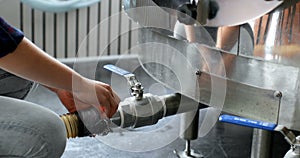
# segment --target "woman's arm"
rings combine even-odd
[[[83,77],[79,74],[73,70],[45,53],[37,47],[27,39],[23,38],[21,42],[13,52],[8,54],[0,59],[0,67],[7,71],[15,74],[19,76],[39,83],[58,90],[62,90],[71,94],[72,94],[75,100],[75,104],[79,107],[88,106],[94,106],[101,110],[105,112],[108,117],[111,117],[116,111],[120,100],[112,90],[110,86],[101,82],[94,81]]]
[[[7,71],[11,72],[20,76],[27,79],[32,80],[50,87],[68,90],[68,91],[72,91],[72,78],[79,80],[83,80],[83,78],[77,73],[71,69],[48,55],[41,50],[28,40],[29,39],[24,38],[18,46],[14,52],[8,54],[0,59],[0,67]]]

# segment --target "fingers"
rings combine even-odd
[[[121,101],[118,95],[113,91],[113,95],[115,100],[116,100],[117,103],[121,103],[119,102]]]
[[[61,102],[70,113],[73,113],[79,110],[83,110],[88,108],[89,106],[90,108],[90,105],[83,103],[79,100],[75,99],[74,100],[73,94],[65,90],[57,90],[55,91],[57,95]]]
[[[111,86],[107,85],[109,84],[101,83],[100,81],[99,85],[103,87],[105,90],[101,91],[103,92],[99,94],[99,95],[103,96],[99,98],[100,104],[102,105],[99,105],[104,107],[104,111],[109,118],[113,116],[117,110],[118,109],[118,105],[120,101],[120,99],[116,93],[112,90]]]
[[[110,118],[111,116],[112,111],[111,104],[112,104],[110,100],[111,97],[108,91],[107,90],[105,91],[101,91],[103,92],[98,95],[100,97],[98,98],[99,100],[100,105],[98,105],[99,110],[100,110],[106,114],[106,116]]]
[[[116,112],[117,111],[119,102],[118,102],[113,98],[111,98],[111,107],[109,115],[109,117],[112,117]]]
[[[116,94],[112,93],[110,93],[109,100],[110,104],[108,108],[109,111],[107,111],[107,115],[109,118],[113,116],[117,110],[118,109],[119,101],[120,103],[119,98]]]
[[[87,79],[82,86],[82,88],[77,88],[79,89],[72,94],[76,97],[74,98],[77,99],[81,102],[78,103],[85,103],[85,104],[93,106],[99,110],[100,114],[100,116],[103,111],[105,113],[108,118],[112,117],[118,109],[118,105],[120,101],[120,99],[117,94],[113,91],[110,85],[100,82],[93,80],[89,80]],[[82,106],[81,104],[80,107]]]

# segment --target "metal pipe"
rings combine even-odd
[[[133,97],[127,98],[122,102],[120,104],[119,109],[116,113],[110,120],[114,125],[123,128],[128,128],[126,127],[135,128],[150,125],[156,124],[161,118],[190,111],[194,111],[202,108],[206,108],[207,106],[200,104],[194,100],[177,93],[172,94],[161,96],[157,96],[150,94],[145,94],[144,99],[141,100],[137,100]],[[67,138],[81,137],[90,135],[99,134],[103,135],[107,134],[110,130],[110,123],[106,120],[101,119],[98,112],[95,108],[91,108],[86,110],[71,114],[65,114],[60,116],[66,126],[67,134]]]
[[[114,124],[120,127],[125,128],[129,127],[134,128],[150,125],[156,124],[161,118],[190,111],[194,111],[199,109],[208,107],[208,106],[201,104],[194,100],[178,93],[174,93],[176,94],[172,94],[161,96],[157,96],[149,94],[144,94],[144,99],[140,100],[135,100],[133,97],[125,99],[122,103],[121,101],[118,112],[115,114],[111,120]]]

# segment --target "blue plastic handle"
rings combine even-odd
[[[120,75],[123,76],[130,74],[133,74],[123,69],[111,64],[106,64],[108,65],[104,65],[104,68],[115,73]]]
[[[274,131],[277,125],[273,123],[266,122],[254,120],[249,119],[235,116],[224,114],[226,115],[222,115],[219,117],[219,121],[224,122],[230,123],[238,125],[246,126],[249,127],[262,129],[267,130]]]

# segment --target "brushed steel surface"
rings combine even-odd
[[[207,76],[215,76],[216,83],[220,84],[221,88],[215,85],[215,87],[209,87],[218,90],[211,94],[217,96],[218,91],[224,91],[224,86],[226,87],[225,92],[226,92],[223,110],[238,115],[260,120],[268,121],[285,125],[293,129],[300,129],[296,121],[298,118],[296,114],[298,110],[297,96],[299,92],[298,86],[299,78],[299,68],[282,64],[270,62],[264,60],[243,56],[239,56],[213,48],[205,45],[197,44],[175,39],[156,32],[144,29],[141,33],[143,37],[140,42],[140,48],[136,50],[132,50],[132,54],[138,54],[141,62],[148,73],[157,80],[187,96],[191,97],[198,100],[200,95],[200,100],[208,102],[211,96],[206,93],[200,91],[206,88],[197,85],[197,75],[194,73],[198,70],[207,73]],[[274,97],[274,93],[278,91],[282,92],[282,99]],[[217,105],[221,105],[222,98],[219,98]],[[200,77],[209,78],[202,74],[199,78],[206,81]],[[210,85],[210,83],[201,81],[206,84],[205,86]],[[215,104],[209,103],[210,107]],[[219,83],[226,82],[225,85]],[[164,63],[162,64],[153,64],[155,63]],[[210,67],[209,72],[207,67]]]
[[[255,19],[267,13],[275,8],[283,2],[281,1],[274,1],[254,0],[248,1],[250,0],[241,0],[237,1],[225,0],[218,0],[215,2],[219,5],[219,9],[215,18],[208,20],[206,26],[229,26],[242,24],[247,22],[247,21]],[[133,1],[129,0],[123,0],[124,5],[125,9],[133,9],[139,7],[152,6],[154,7],[161,6],[169,9],[164,9],[171,14],[175,14],[178,6],[187,2],[188,1],[176,0],[170,0],[162,2],[157,1],[153,2],[152,0],[137,0]],[[134,14],[128,14],[131,18],[139,22],[143,19],[154,18],[157,20],[161,18],[161,22],[165,22],[166,19],[162,17],[157,17],[154,12],[145,8],[144,10],[135,10],[138,11]]]

